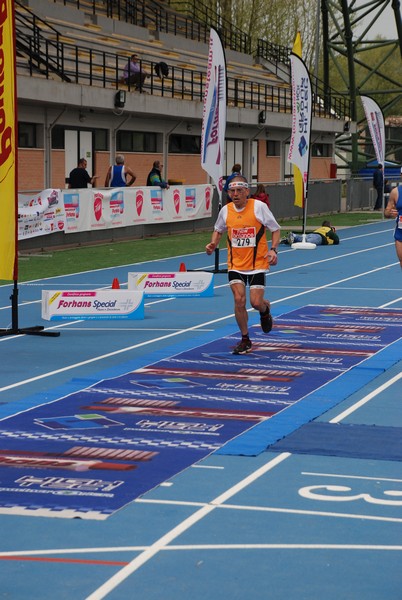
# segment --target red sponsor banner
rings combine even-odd
[[[0,5],[0,137],[0,207],[1,211],[0,226],[0,279],[7,280],[17,279],[17,153],[16,134],[17,126],[16,103],[15,45],[14,26],[14,3],[10,0],[1,0]]]

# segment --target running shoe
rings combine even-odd
[[[252,348],[252,344],[250,339],[242,339],[238,345],[234,348],[232,353],[236,355],[240,355],[245,354],[251,352]]]
[[[269,333],[271,330],[273,326],[273,320],[270,311],[269,307],[267,307],[266,312],[263,314],[260,313],[260,319],[261,327],[264,333]]]
[[[294,243],[294,236],[293,232],[289,232],[287,236],[287,242],[290,246],[291,245]]]

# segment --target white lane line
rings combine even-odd
[[[224,510],[228,509],[255,512],[266,512],[275,513],[326,517],[343,518],[361,520],[402,523],[402,518],[394,517],[386,517],[374,515],[369,515],[350,513],[343,513],[301,509],[295,509],[272,507],[262,506],[238,505],[226,504],[218,507],[219,509]],[[134,501],[137,503],[142,503],[164,505],[190,506],[204,506],[206,503],[187,501],[152,499],[139,498]],[[289,453],[289,457],[293,455]]]
[[[159,332],[160,334],[162,328],[153,328],[125,327],[119,328],[99,327],[100,328],[83,327],[75,328],[70,326],[69,331],[80,331],[78,332],[87,331],[94,331],[99,332],[103,331],[108,332],[114,331],[123,332]],[[182,331],[182,328],[172,328],[164,327],[163,331],[167,332]],[[216,330],[210,328],[205,328],[197,331],[206,332],[212,332]]]
[[[393,478],[375,477],[364,476],[356,475],[349,475],[333,473],[309,472],[301,472],[302,475],[322,477],[328,477],[348,479],[368,480],[372,481],[381,482],[379,481],[402,483],[402,479]]]
[[[402,373],[398,373],[398,374],[371,392],[363,398],[347,409],[329,421],[331,423],[338,423],[345,418],[357,410],[362,406],[371,400],[376,396],[402,378]]]
[[[385,522],[402,523],[402,518],[394,517],[386,517],[355,513],[345,513],[325,511],[319,511],[296,509],[260,506],[236,505],[227,504],[218,507],[223,510],[233,510],[252,511],[273,513],[288,514],[327,517],[345,519],[355,519],[359,521],[374,521]],[[292,456],[290,452],[288,456]]]
[[[402,545],[384,545],[334,544],[306,544],[302,543],[296,544],[272,544],[257,543],[253,544],[199,544],[177,545],[170,545],[160,550],[169,552],[203,550],[209,551],[218,550],[276,550],[280,549],[287,550],[343,550],[394,551],[402,551]],[[83,554],[91,553],[137,552],[146,550],[148,546],[129,546],[125,547],[95,548],[62,549],[58,549],[42,551],[32,551],[0,552],[0,558],[14,557],[45,556],[63,554]]]
[[[191,468],[209,469],[224,470],[224,467],[222,466],[203,465],[201,464],[195,464],[190,466],[192,467]]]
[[[328,262],[336,261],[345,258],[359,254],[372,251],[382,247],[386,247],[393,244],[386,243],[381,246],[377,246],[374,248],[369,248],[327,258],[295,265],[294,266],[282,269],[276,269],[268,273],[270,277],[299,269],[322,264]],[[20,306],[25,306],[33,304],[41,303],[42,299],[30,301],[22,302],[21,301]],[[398,262],[394,262],[379,269],[395,266],[401,264]],[[173,298],[167,298],[165,299],[160,299],[151,303],[163,302],[175,299]],[[104,289],[111,289],[110,285],[107,286],[94,288],[99,290]],[[6,306],[1,306],[0,310],[8,310],[12,307],[8,305]],[[19,285],[27,285],[28,288],[33,283],[29,282],[24,282]],[[224,284],[226,285],[214,286],[214,288],[225,287],[229,284]],[[201,271],[205,269],[199,267],[197,270]],[[221,265],[225,266],[227,262],[222,262]],[[211,265],[204,268],[207,269],[211,269]],[[72,275],[67,275],[65,276],[57,276],[60,277],[66,277]],[[47,280],[34,280],[38,282]],[[46,285],[38,283],[34,285]],[[290,251],[295,252],[295,250],[288,250]],[[145,306],[152,304],[150,303]],[[354,276],[358,277],[359,275]]]
[[[101,355],[70,365],[24,380],[0,388],[0,393],[38,380],[58,374],[89,364],[139,348],[171,338],[181,335],[186,332],[199,330],[207,325],[210,325],[227,319],[235,315],[228,315],[199,325],[190,327],[184,330],[176,331],[166,335],[155,338],[127,347],[105,354]]]
[[[164,535],[152,545],[114,575],[95,591],[86,598],[86,600],[100,600],[112,591],[145,563],[152,558],[175,539],[214,510],[223,502],[243,489],[288,458],[289,453],[282,453],[258,469],[231,488],[219,496],[208,505],[201,508]]]
[[[402,297],[400,297],[396,299],[382,305],[381,308],[385,308],[394,304],[402,300]],[[393,291],[395,290],[390,290]],[[396,289],[395,291],[397,291]]]
[[[102,355],[101,355],[46,373],[0,388],[0,393],[29,383],[83,366],[89,364],[139,348],[171,338],[188,332],[197,330],[234,317],[233,313],[219,318],[188,328],[149,340]],[[365,272],[320,286],[310,290],[305,290],[271,302],[272,305],[287,301],[313,292],[331,287],[334,285],[379,271],[388,267],[386,265]],[[254,309],[248,309],[249,312]],[[1,339],[8,339],[6,337]]]
[[[261,550],[272,550],[283,549],[296,550],[300,549],[305,550],[366,550],[402,551],[402,545],[374,545],[344,544],[305,544],[301,543],[297,544],[257,544],[218,544],[172,545],[163,549],[166,551],[191,550],[250,550],[254,549]]]

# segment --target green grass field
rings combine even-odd
[[[210,241],[211,231],[165,236],[87,246],[70,249],[49,250],[42,253],[21,253],[19,257],[19,265],[18,282],[26,281],[89,270],[122,265],[204,251],[205,245]],[[381,214],[377,212],[353,212],[330,215],[322,215],[308,218],[307,229],[312,229],[320,225],[327,218],[336,227],[353,226],[367,223],[381,219]],[[299,230],[302,226],[302,220],[287,220],[280,223],[284,231],[284,235],[292,229]],[[9,282],[0,281],[1,285]]]

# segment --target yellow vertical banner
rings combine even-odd
[[[304,191],[303,178],[301,173],[298,167],[294,165],[293,169],[294,171],[294,180],[295,196],[294,205],[303,208],[304,204]],[[302,43],[301,36],[300,32],[297,32],[292,51],[302,59]]]
[[[16,132],[17,123],[16,108],[16,85],[15,52],[14,7],[14,0],[0,0],[0,215],[0,280],[12,280],[17,278],[17,155]]]

